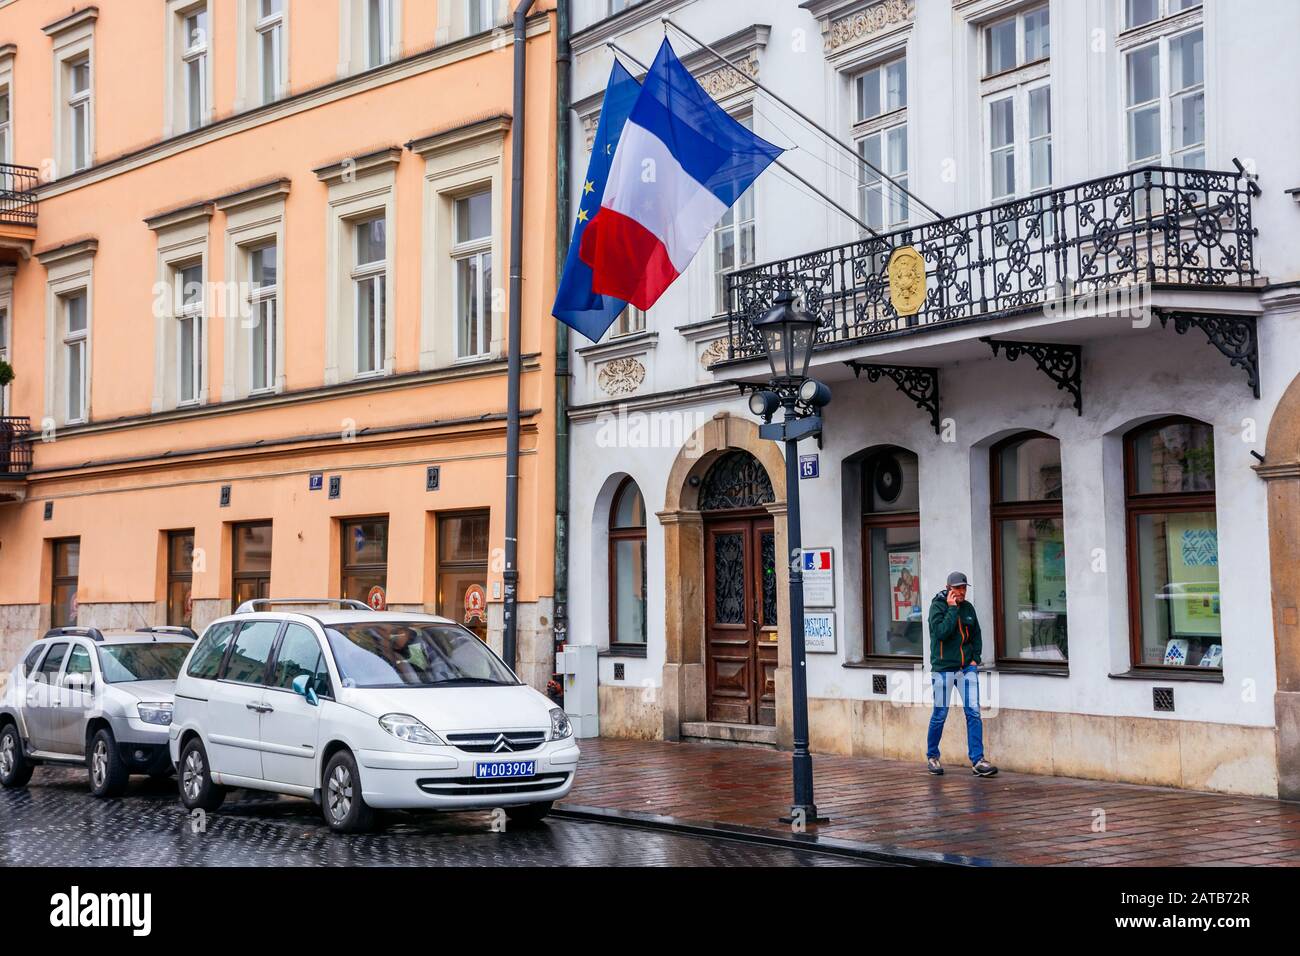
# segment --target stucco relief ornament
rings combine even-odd
[[[887,268],[891,304],[899,315],[908,316],[917,313],[924,303],[926,292],[926,268],[924,258],[913,246],[903,246],[895,250],[890,259]]]
[[[646,369],[639,361],[630,357],[615,358],[602,366],[597,376],[597,384],[609,396],[619,396],[636,392],[645,379]]]
[[[728,357],[728,341],[725,337],[715,340],[702,350],[699,361],[702,368],[708,370],[711,365]]]
[[[740,70],[727,66],[709,73],[699,78],[700,85],[715,99],[723,98],[740,87],[748,86],[750,81],[757,78],[759,70],[757,57],[751,54],[736,63]]]
[[[829,46],[833,50],[845,45],[853,43],[880,32],[891,26],[907,22],[913,19],[914,6],[906,0],[885,0],[857,13],[835,20],[830,26]]]

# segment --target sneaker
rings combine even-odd
[[[944,770],[938,758],[931,757],[927,759],[927,764],[928,772],[933,775],[944,775]]]
[[[998,772],[997,768],[982,757],[979,761],[972,765],[972,771],[975,776],[988,777],[995,776]]]

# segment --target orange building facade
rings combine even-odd
[[[7,671],[27,642],[53,624],[127,628],[167,622],[201,627],[248,597],[355,597],[392,608],[437,612],[464,621],[500,649],[504,583],[512,94],[511,5],[501,0],[192,0],[71,6],[58,0],[0,1],[0,188],[0,356],[15,372],[0,413],[0,668]],[[542,2],[528,16],[523,232],[518,555],[518,655],[520,675],[539,688],[551,677],[555,472],[555,332],[549,314],[555,277],[556,109],[554,4]]]

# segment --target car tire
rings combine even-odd
[[[506,814],[510,821],[521,826],[534,826],[540,824],[545,817],[549,814],[553,806],[553,801],[543,802],[507,807]]]
[[[120,797],[126,792],[130,772],[122,759],[114,736],[109,728],[101,728],[92,738],[86,757],[91,795],[97,798],[103,799]]]
[[[187,810],[215,811],[222,805],[228,789],[212,782],[206,751],[198,737],[194,737],[185,744],[181,751],[177,774],[180,801]]]
[[[321,799],[322,813],[328,825],[333,831],[341,833],[363,833],[373,829],[375,822],[375,811],[366,804],[362,796],[359,772],[355,759],[349,750],[340,750],[331,757],[323,773]]]
[[[23,787],[29,782],[35,767],[26,757],[23,750],[22,739],[15,724],[7,723],[0,731],[0,786],[10,790]]]

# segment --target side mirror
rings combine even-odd
[[[294,679],[291,686],[293,691],[299,695],[304,697],[308,703],[314,706],[318,706],[318,698],[315,691],[310,685],[310,675],[303,674]]]

